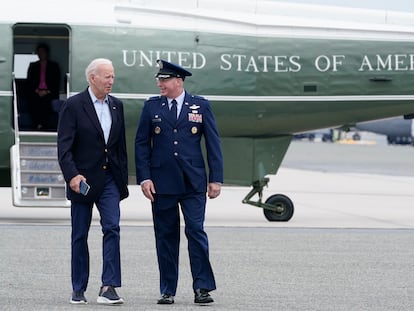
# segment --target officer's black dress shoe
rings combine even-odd
[[[162,294],[160,299],[157,302],[157,304],[173,304],[174,302],[174,296],[167,294]]]
[[[214,301],[213,299],[208,292],[208,290],[202,289],[197,289],[195,292],[195,294],[194,303],[203,304],[213,303]]]

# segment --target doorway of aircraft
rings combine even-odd
[[[69,71],[69,63],[70,29],[68,25],[54,24],[26,24],[20,23],[13,26],[13,69],[16,86],[15,95],[17,98],[17,118],[20,131],[25,131],[38,130],[33,128],[30,107],[31,103],[28,94],[27,72],[30,63],[39,59],[36,53],[36,49],[39,44],[46,44],[49,48],[49,58],[58,63],[60,71],[59,86],[59,99],[52,102],[52,112],[48,118],[49,128],[50,131],[56,131],[58,111],[61,103],[67,96],[66,84]]]
[[[56,140],[57,132],[58,114],[60,107],[67,96],[69,88],[70,46],[70,38],[71,30],[67,25],[55,24],[46,24],[20,23],[13,26],[13,61],[12,68],[14,75],[13,86],[12,119],[11,123],[14,129],[14,144],[10,150],[11,181],[13,196],[13,202],[14,206],[49,207],[69,206],[65,193],[65,183],[57,159],[57,147]],[[36,50],[41,43],[44,50],[49,50],[49,59],[57,63],[59,70],[54,70],[52,75],[50,68],[57,66],[49,63],[44,70],[40,64],[33,66],[34,82],[28,83],[28,71],[30,64],[39,60]],[[41,124],[32,121],[38,119],[38,115],[42,115]],[[42,105],[47,103],[52,108],[44,110]],[[55,94],[47,99],[40,97],[47,95]],[[46,86],[42,90],[42,82],[46,82]],[[55,85],[52,91],[50,85]],[[34,93],[37,88],[37,98]],[[29,94],[29,89],[33,90]]]

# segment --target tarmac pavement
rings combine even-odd
[[[378,144],[373,146],[340,146],[336,144],[311,144],[293,143],[286,156],[284,164],[264,192],[264,199],[275,193],[282,193],[289,196],[295,204],[295,214],[289,222],[267,222],[261,209],[240,203],[250,189],[246,187],[224,187],[219,198],[207,202],[206,228],[210,241],[210,254],[218,289],[211,293],[216,302],[207,308],[214,310],[414,310],[414,169],[411,164],[414,148],[392,147]],[[100,281],[101,259],[101,233],[96,213],[89,239],[91,258],[91,272],[87,296],[89,304],[85,306],[70,306],[70,220],[69,209],[12,208],[10,188],[0,188],[0,294],[1,310],[99,310],[110,308],[100,306],[96,302]],[[143,196],[137,186],[130,186],[131,196],[122,203],[121,241],[123,285],[117,292],[125,299],[125,304],[114,308],[125,310],[196,310],[202,307],[194,305],[185,236],[182,234],[179,286],[174,306],[156,306],[158,295],[158,274],[149,202]]]
[[[216,303],[206,308],[213,310],[414,310],[413,248],[414,236],[412,229],[347,229],[208,227],[211,261],[215,272],[218,289],[212,293]],[[1,310],[101,310],[105,307],[95,303],[100,285],[101,249],[101,235],[99,227],[93,226],[90,233],[89,244],[91,252],[91,274],[86,295],[90,303],[85,306],[71,306],[69,302],[71,292],[70,281],[70,227],[65,225],[2,225],[0,271],[2,285],[0,290]],[[117,307],[123,310],[196,310],[201,307],[194,305],[185,239],[182,240],[179,285],[174,306],[156,306],[158,295],[158,275],[152,228],[145,226],[123,226],[121,236],[123,287],[117,291],[125,300],[125,305]]]

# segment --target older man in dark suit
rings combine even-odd
[[[145,102],[137,130],[135,144],[135,157],[137,180],[145,196],[151,200],[154,224],[158,261],[160,273],[160,298],[157,304],[173,304],[177,286],[180,232],[179,204],[185,220],[185,233],[188,240],[188,249],[193,280],[194,302],[198,304],[212,303],[213,299],[208,292],[217,288],[209,258],[208,238],[204,228],[206,200],[206,191],[209,198],[216,198],[220,193],[223,176],[223,162],[219,135],[209,101],[199,96],[191,95],[184,90],[183,83],[186,76],[191,76],[190,72],[181,67],[163,60],[158,60],[160,69],[156,77],[161,96],[152,97]],[[204,136],[207,155],[207,160],[209,173],[207,178],[205,163],[202,154],[201,141]]]
[[[59,162],[65,179],[67,183],[67,196],[71,203],[72,235],[72,284],[73,290],[71,304],[83,304],[87,302],[84,293],[87,288],[89,273],[89,253],[87,239],[92,217],[92,210],[95,203],[100,214],[103,237],[103,260],[102,283],[97,302],[104,304],[119,304],[123,302],[114,289],[121,286],[120,247],[120,210],[119,205],[120,201],[128,196],[127,180],[128,175],[124,115],[122,102],[109,94],[114,82],[114,69],[110,60],[104,59],[94,59],[86,69],[86,75],[89,86],[86,90],[68,99],[64,104],[60,113],[58,132],[58,152]],[[80,181],[89,183],[90,189],[87,195],[80,193]]]

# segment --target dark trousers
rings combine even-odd
[[[156,195],[152,206],[153,218],[156,242],[156,246],[160,275],[160,294],[166,294],[175,295],[178,281],[180,232],[180,217],[178,205],[180,203],[185,223],[185,232],[188,242],[188,249],[194,290],[201,288],[209,290],[216,289],[215,279],[209,259],[209,251],[208,238],[204,228],[206,197],[206,193],[192,193],[178,196],[172,195]]]
[[[53,112],[51,103],[54,98],[49,94],[42,97],[36,94],[34,94],[31,99],[29,111],[32,119],[32,125],[33,129],[37,129],[39,125],[44,129],[49,129],[50,125],[51,119]]]
[[[120,196],[119,191],[112,176],[109,172],[106,177],[106,181],[104,190],[98,201],[95,203],[100,214],[100,219],[103,235],[103,241],[102,252],[103,256],[102,279],[102,286],[110,285],[116,287],[121,287],[120,248],[120,207],[119,209]],[[72,202],[71,207],[71,220],[72,224],[71,247],[72,251],[71,260],[71,266],[72,286],[74,291],[86,291],[89,277],[89,259],[88,234],[92,218],[93,202],[89,203],[84,203]]]

